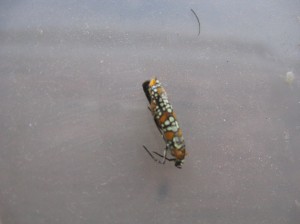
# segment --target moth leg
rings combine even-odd
[[[161,161],[154,157],[152,153],[148,150],[146,146],[143,145],[143,146],[146,151],[155,162],[157,162],[161,164],[165,164],[165,162],[166,160],[171,161],[175,161],[175,159],[170,159],[166,157],[167,149],[164,150],[164,155],[162,155],[156,152],[152,152],[155,154],[163,158],[163,160]]]
[[[163,158],[162,156],[163,159],[161,163],[164,164],[165,164],[166,160],[167,149],[165,149],[163,153]]]
[[[165,157],[165,159],[168,161],[174,161],[177,159],[174,158],[170,158],[172,159]],[[164,156],[154,151],[153,153],[163,158],[164,158],[164,157]]]
[[[159,162],[160,161],[156,159],[147,148],[143,145],[143,146],[146,151],[155,162]]]

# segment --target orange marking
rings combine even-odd
[[[164,135],[166,139],[167,140],[171,141],[173,139],[174,135],[174,133],[172,132],[165,132]]]
[[[153,101],[151,101],[150,108],[153,113],[155,108],[156,107],[156,103]]]
[[[155,86],[156,80],[157,79],[152,79],[149,84],[149,85],[151,88],[154,84]]]
[[[160,96],[162,89],[161,91],[161,87],[159,87],[157,88],[157,92]]]
[[[172,114],[176,121],[177,118],[175,113],[174,110]]]
[[[182,130],[179,128],[177,132],[177,136],[180,137],[182,137]]]
[[[164,93],[165,93],[165,91],[163,87],[158,87],[157,90],[158,94],[161,95]]]
[[[183,160],[185,156],[185,149],[173,149],[171,152],[171,153],[176,159]]]
[[[166,120],[168,117],[169,112],[168,114],[168,112],[164,112],[160,118],[159,120],[160,124],[163,124]]]

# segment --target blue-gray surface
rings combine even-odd
[[[230,0],[220,1],[44,1],[25,0],[21,1],[0,1],[0,224],[79,223],[221,223],[240,224],[267,223],[278,224],[287,223],[300,224],[300,75],[300,1],[236,1]],[[155,75],[164,83],[183,130],[189,153],[182,170],[176,169],[173,164],[162,165],[154,163],[142,148],[143,143],[150,149],[160,150],[165,146],[147,108],[147,101],[141,87],[142,82]],[[198,14],[201,24],[201,33],[199,37],[197,20],[191,12],[191,7]]]

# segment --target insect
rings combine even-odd
[[[176,114],[174,113],[173,108],[168,99],[165,89],[157,78],[153,78],[153,79],[145,81],[143,84],[143,89],[148,100],[150,105],[148,108],[151,112],[154,118],[155,123],[164,140],[166,144],[166,148],[164,150],[162,155],[156,152],[153,153],[163,158],[160,160],[156,159],[150,151],[143,145],[144,148],[154,161],[155,161],[164,165],[166,160],[170,161],[174,161],[177,168],[181,168],[186,154],[185,144],[181,129],[176,118]],[[167,151],[174,157],[170,158],[167,158]]]

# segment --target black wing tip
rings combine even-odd
[[[142,85],[144,89],[146,88],[144,87],[148,88],[150,81],[151,80],[147,80],[144,82],[143,83]]]
[[[149,93],[149,89],[148,91],[150,80],[146,80],[143,84],[142,87],[143,85],[143,89],[147,98],[150,104],[151,100],[151,97]]]

